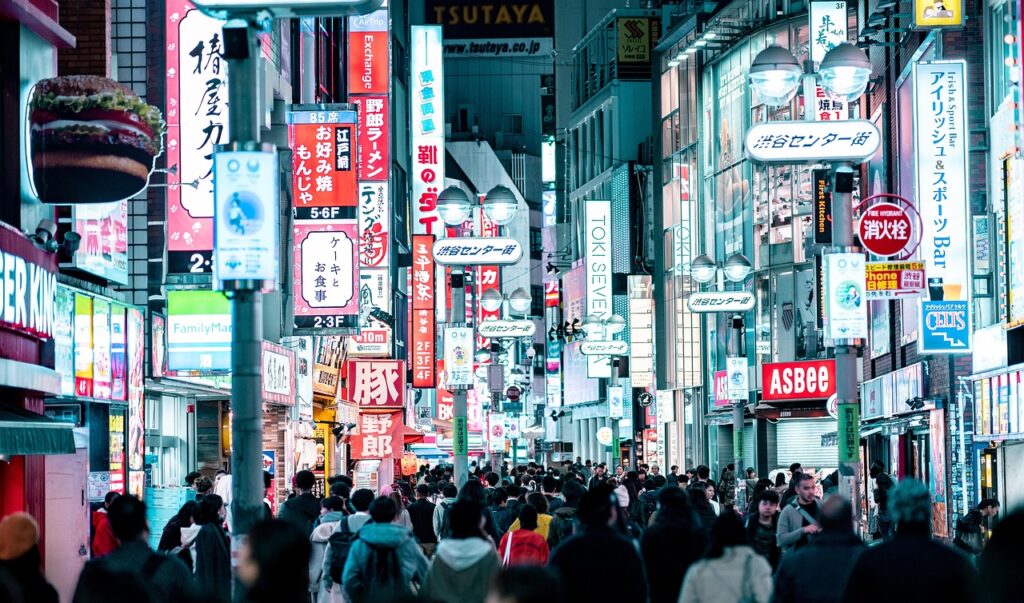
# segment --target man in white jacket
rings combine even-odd
[[[444,486],[442,493],[444,497],[436,506],[434,511],[433,520],[434,533],[436,534],[439,541],[449,534],[449,527],[445,525],[445,511],[450,509],[455,503],[457,499],[458,489],[454,483],[450,482]]]

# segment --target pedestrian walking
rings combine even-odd
[[[716,516],[722,515],[723,506],[720,502],[716,500],[716,488],[713,482],[705,482],[704,487],[705,494],[708,501]]]
[[[771,568],[767,561],[749,546],[741,519],[734,513],[729,512],[719,516],[712,529],[711,542],[705,558],[693,564],[688,571],[683,582],[679,603],[769,603],[772,593]]]
[[[433,526],[433,518],[436,505],[429,500],[430,487],[424,483],[416,485],[415,492],[415,501],[408,506],[408,510],[412,524],[413,533],[428,559],[432,558],[438,541]]]
[[[1002,519],[996,527],[984,550],[978,559],[980,574],[980,583],[983,589],[983,599],[989,603],[1020,603],[1024,589],[1024,575],[1021,571],[1024,565],[1024,509],[1020,509]]]
[[[364,603],[412,594],[413,584],[421,584],[429,568],[429,563],[409,529],[393,523],[398,511],[393,500],[387,497],[377,497],[369,507],[370,521],[358,529],[357,536],[348,553],[342,576],[342,587],[348,603]]]
[[[729,463],[722,472],[720,477],[719,484],[720,504],[724,507],[731,507],[737,505],[736,496],[738,480],[734,463]]]
[[[92,512],[91,517],[92,538],[91,545],[92,558],[97,559],[115,550],[118,544],[111,529],[108,516],[108,510],[113,501],[121,495],[117,492],[111,491],[105,495],[101,506]]]
[[[767,560],[774,571],[778,568],[781,557],[781,550],[777,542],[777,536],[779,516],[779,494],[772,490],[765,490],[759,495],[756,513],[747,516],[746,524],[748,539],[753,549]]]
[[[541,534],[538,528],[538,510],[530,503],[521,508],[520,515],[517,519],[517,527],[506,532],[499,544],[498,551],[504,567],[516,565],[547,565],[550,551],[547,542],[546,536]]]
[[[519,509],[520,516],[524,507],[528,505],[533,506],[537,516],[536,524],[534,531],[543,538],[547,540],[550,534],[550,525],[553,518],[548,512],[547,500],[545,496],[537,491],[527,496],[527,503]],[[514,531],[522,528],[520,517],[517,517],[510,527],[508,531]]]
[[[818,518],[820,503],[815,494],[814,483],[814,477],[809,474],[798,474],[796,486],[797,495],[791,503],[784,505],[778,523],[777,542],[784,555],[805,546],[809,541],[811,537],[819,532]]]
[[[412,531],[413,527],[410,514],[406,507],[403,497],[400,490],[393,490],[388,496],[395,502],[398,512],[394,521],[396,524],[401,525]]]
[[[684,491],[679,488],[662,488],[658,493],[658,506],[651,523],[643,533],[641,540],[641,552],[645,567],[651,603],[674,603],[678,601],[684,576],[691,565],[700,558],[706,547],[707,541]]]
[[[974,603],[981,600],[976,574],[970,560],[958,551],[931,538],[932,503],[929,491],[920,481],[905,478],[890,492],[889,511],[894,523],[895,534],[891,540],[869,548],[860,555],[848,579],[842,601],[846,603],[859,603],[867,601],[891,601],[905,603],[931,603],[937,601],[956,601],[962,603]]]
[[[433,524],[435,533],[439,542],[450,535],[450,508],[457,500],[458,490],[454,483],[449,482],[443,486],[442,491],[443,499],[436,506],[433,517]]]
[[[876,526],[872,533],[879,539],[889,539],[892,535],[892,522],[888,512],[888,501],[889,493],[895,485],[895,481],[891,476],[884,472],[884,467],[881,462],[876,460],[869,469],[869,474],[874,481],[873,495],[876,505],[875,517],[876,521]]]
[[[260,521],[252,527],[240,550],[238,576],[246,591],[246,601],[250,603],[307,603],[309,599],[309,580],[308,571],[311,546],[310,541],[296,524],[277,519]]]
[[[225,505],[218,494],[207,494],[199,504],[196,519],[199,530],[194,543],[194,572],[197,586],[202,593],[210,595],[222,603],[231,603],[231,582],[232,578],[230,541],[223,527],[226,511]]]
[[[989,521],[998,514],[1000,506],[998,500],[991,498],[981,500],[976,508],[971,510],[957,521],[956,528],[955,545],[969,555],[975,556],[981,554],[986,545],[989,531]]]
[[[689,502],[697,518],[706,541],[710,541],[711,532],[716,520],[717,516],[714,509],[711,505],[706,493],[707,489],[704,483],[698,481],[691,484],[687,490],[687,494]]]
[[[315,476],[311,471],[303,470],[296,473],[294,479],[296,496],[286,501],[281,507],[279,518],[292,523],[304,531],[307,537],[312,533],[315,521],[320,515],[320,501],[311,493],[315,483]]]
[[[549,548],[553,551],[559,546],[561,542],[567,539],[575,533],[579,523],[577,515],[578,507],[584,495],[585,490],[581,483],[573,478],[565,482],[562,487],[562,495],[565,502],[557,510],[553,512],[548,534],[548,540]]]
[[[42,560],[39,548],[39,528],[34,518],[27,513],[17,512],[0,519],[0,566],[6,573],[10,588],[20,600],[26,603],[58,603],[58,595],[55,589],[45,578],[42,571]]]
[[[195,584],[189,571],[181,561],[174,557],[155,553],[148,545],[149,528],[146,517],[146,505],[133,495],[124,495],[113,501],[108,509],[108,515],[112,531],[119,543],[117,549],[102,558],[90,561],[84,567],[78,583],[73,601],[79,603],[96,600],[92,597],[95,586],[109,584],[108,576],[112,574],[127,575],[145,587],[150,603],[176,603],[189,600],[195,594]]]
[[[560,603],[564,600],[561,595],[559,579],[549,568],[530,566],[515,566],[500,571],[493,581],[486,600],[487,603]]]
[[[182,529],[191,527],[194,523],[194,518],[199,505],[194,501],[186,501],[175,516],[168,521],[163,530],[158,546],[158,552],[176,554],[182,551]],[[180,557],[191,569],[191,554],[185,551]]]
[[[837,603],[841,600],[850,574],[857,560],[866,547],[853,530],[853,508],[848,499],[835,494],[822,503],[819,519],[822,530],[807,546],[785,557],[775,577],[774,603]]]
[[[500,568],[500,562],[486,530],[486,507],[473,498],[462,498],[453,505],[450,512],[451,536],[439,543],[433,563],[424,580],[421,595],[426,599],[446,603],[483,603],[491,580]]]
[[[329,496],[322,501],[322,512],[317,526],[310,537],[311,549],[307,566],[308,589],[311,597],[314,601],[318,600],[323,576],[324,560],[329,543],[330,536],[337,530],[339,522],[347,516],[344,514],[345,502],[342,498],[335,496]]]
[[[350,501],[355,512],[340,520],[328,539],[328,546],[325,548],[319,593],[320,601],[339,602],[343,601],[341,585],[344,572],[350,552],[360,529],[371,519],[369,509],[374,500],[373,491],[364,488],[355,491]]]

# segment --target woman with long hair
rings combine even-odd
[[[398,513],[393,523],[404,526],[410,530],[414,529],[413,528],[411,516],[405,504],[403,496],[400,491],[396,489],[389,496],[395,503],[398,510]]]
[[[704,559],[690,566],[683,583],[679,603],[734,603],[738,601],[762,603],[768,603],[773,591],[771,566],[749,546],[746,533],[741,520],[735,513],[725,513],[718,518],[712,530],[710,545]]]
[[[311,544],[298,527],[282,520],[264,520],[254,525],[240,551],[239,578],[247,590],[247,600],[253,603],[305,603],[309,601],[308,580],[308,562],[311,552]]]
[[[212,595],[218,602],[227,603],[231,602],[231,585],[232,577],[229,539],[223,527],[226,510],[222,498],[216,494],[207,494],[199,503],[195,521],[200,528],[195,538],[195,575],[197,584],[201,592]]]

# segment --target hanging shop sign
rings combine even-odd
[[[527,2],[516,0],[494,0],[483,3],[454,0],[427,0],[425,10],[426,21],[443,26],[444,49],[445,57],[454,59],[475,57],[484,58],[536,57],[549,56],[553,49],[553,44],[555,17],[554,0],[542,0]]]
[[[389,135],[389,97],[384,95],[367,95],[365,96],[352,97],[352,101],[357,105],[359,122],[357,130],[358,162],[357,176],[360,181],[387,181],[389,174],[390,158]]]
[[[736,400],[747,401],[750,389],[747,358],[743,357],[731,357],[726,359],[727,387],[727,395],[730,400]]]
[[[438,264],[445,265],[469,266],[486,265],[512,265],[518,263],[523,255],[522,245],[515,239],[503,237],[495,238],[440,238],[433,244],[433,257]]]
[[[430,235],[412,235],[412,246],[411,289],[410,293],[412,310],[411,317],[412,380],[414,387],[431,388],[436,385],[436,346],[435,319],[434,315],[436,299],[435,284],[436,272],[432,254],[434,237]]]
[[[213,155],[216,145],[227,143],[230,139],[227,103],[228,62],[223,59],[223,21],[212,18],[195,9],[189,0],[167,0],[166,5],[166,18],[167,166],[177,166],[177,176],[170,175],[167,193],[167,269],[169,273],[208,273],[212,271],[212,256],[214,237]]]
[[[389,85],[389,56],[388,11],[384,9],[367,15],[350,17],[348,21],[349,25],[348,42],[349,55],[348,70],[348,90],[350,94],[387,94]]]
[[[374,410],[399,409],[404,408],[405,374],[405,362],[400,360],[351,360],[346,363],[347,369],[345,390],[343,394],[345,401],[357,405],[361,413]]]
[[[869,252],[880,257],[889,257],[901,254],[909,247],[913,238],[914,228],[910,213],[907,209],[892,203],[879,203],[869,207],[862,213],[858,226],[858,232],[862,246]]]
[[[295,355],[293,351],[278,345],[263,341],[261,345],[262,383],[262,399],[267,402],[288,406],[295,406],[295,392],[294,371]]]
[[[360,236],[359,241],[359,257],[361,267],[374,268],[389,266],[390,253],[390,224],[391,218],[389,189],[387,181],[380,182],[360,182],[359,187],[359,200],[358,219]]]
[[[814,113],[814,119],[817,121],[836,121],[848,119],[848,105],[846,101],[835,97],[831,95],[821,86],[815,86]]]
[[[825,339],[836,340],[860,339],[867,337],[867,306],[865,298],[865,255],[857,253],[832,253],[823,255],[825,288],[826,293],[825,330]]]
[[[169,370],[190,373],[225,372],[231,370],[231,333],[232,329],[231,302],[222,292],[201,290],[176,290],[167,292],[167,317],[166,334],[168,359],[167,364]]]
[[[53,337],[55,304],[57,288],[55,257],[37,249],[26,239],[12,228],[0,225],[0,326],[42,339]]]
[[[58,285],[55,302],[54,353],[55,358],[54,369],[61,377],[61,395],[70,397],[75,395],[74,340],[75,316],[75,294],[63,285]]]
[[[754,307],[756,302],[754,294],[746,291],[730,291],[728,292],[699,292],[691,293],[687,300],[687,304],[690,311],[696,313],[741,312],[751,311]]]
[[[867,262],[865,267],[866,279],[865,296],[867,300],[897,299],[907,297],[917,297],[923,295],[925,288],[925,262],[913,261],[905,262]]]
[[[584,216],[586,287],[586,315],[602,320],[609,318],[613,311],[613,287],[612,283],[613,261],[612,251],[613,240],[611,224],[612,204],[610,200],[602,199],[593,199],[585,201]],[[611,366],[608,358],[595,357],[587,359],[587,375],[591,378],[607,378],[611,376]],[[595,349],[595,345],[588,348]]]
[[[842,121],[773,121],[756,124],[748,130],[745,139],[745,149],[748,158],[755,163],[774,164],[793,164],[850,161],[860,163],[873,156],[881,144],[881,134],[874,124],[865,120],[846,120]]]
[[[314,398],[325,404],[334,404],[340,379],[340,365],[344,351],[342,337],[332,336],[315,337],[315,350],[312,377]]]
[[[474,384],[473,378],[474,340],[473,328],[469,327],[446,327],[444,333],[444,357],[447,380],[445,384],[446,388],[450,390],[472,388]]]
[[[356,160],[357,156],[356,126],[357,115],[350,105],[328,105],[326,110],[306,110],[300,105],[287,114],[289,146],[292,151],[292,191],[294,216],[296,220],[336,219],[342,217],[342,213],[336,208],[357,206]]]
[[[127,340],[126,307],[119,304],[111,304],[110,313],[110,357],[111,377],[110,400],[121,401],[126,400],[127,390]]]
[[[111,305],[109,301],[94,298],[93,304],[92,336],[93,352],[93,397],[103,399],[110,399],[111,393],[112,372],[111,367],[111,336],[110,315]]]
[[[357,433],[352,436],[351,451],[353,459],[393,459],[403,451],[402,433],[403,421],[401,412],[370,413],[360,412]]]
[[[78,269],[119,284],[128,284],[128,200],[123,200],[104,204],[80,204],[72,206],[72,214],[73,230],[82,236],[81,245],[72,257],[71,266]]]
[[[812,180],[814,195],[813,201],[814,205],[814,240],[815,244],[832,245],[832,207],[831,184],[831,170],[812,170]]]
[[[609,386],[608,389],[609,413],[609,418],[615,420],[624,418],[624,388],[621,386]]]
[[[391,356],[391,330],[387,328],[364,328],[360,328],[360,334],[347,337],[347,350],[348,356],[354,358],[387,357]]]
[[[444,87],[441,26],[412,26],[410,40],[410,103],[412,119],[411,147],[412,159],[412,170],[411,174],[413,233],[441,235],[445,232],[437,208],[437,196],[445,186]]]
[[[914,28],[922,29],[962,27],[964,23],[963,0],[913,0]]]
[[[74,293],[74,370],[75,394],[80,397],[93,397],[93,391],[93,299],[85,294]]]
[[[842,43],[847,42],[848,37],[847,33],[848,25],[847,6],[845,0],[812,0],[808,5],[809,21],[810,59],[816,63],[820,63],[829,50]]]
[[[644,388],[654,386],[654,370],[653,357],[654,353],[653,294],[653,284],[652,277],[648,275],[631,275],[627,277],[629,301],[629,340],[630,344],[629,365],[630,382],[633,388]]]
[[[762,365],[762,400],[769,401],[827,399],[836,392],[836,369],[834,360],[789,362],[781,363],[766,363]]]
[[[359,298],[357,294],[359,282],[357,224],[355,220],[319,220],[294,223],[294,324],[296,329],[305,332],[322,333],[343,331],[354,326],[359,310]]]
[[[611,446],[614,438],[613,430],[609,427],[605,426],[598,429],[596,433],[596,438],[599,444],[603,446]]]
[[[533,336],[536,331],[536,324],[531,320],[500,320],[492,319],[481,322],[477,328],[479,335],[486,337],[508,338],[529,337]]]
[[[560,304],[560,297],[559,280],[551,280],[544,283],[545,301],[545,307],[558,307]]]
[[[579,352],[585,356],[624,356],[628,354],[630,347],[628,342],[616,340],[609,341],[586,341],[579,345]]]
[[[972,349],[972,320],[969,301],[921,301],[920,332],[918,343],[919,353],[938,353],[953,354],[970,353]]]
[[[222,151],[214,154],[213,170],[214,174],[215,234],[214,238],[215,282],[246,280],[262,281],[273,288],[279,273],[279,256],[278,227],[279,205],[278,164],[276,152]]]

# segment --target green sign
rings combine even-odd
[[[739,459],[743,458],[743,437],[742,430],[737,430],[733,429],[733,459]],[[738,467],[736,471],[740,471]]]
[[[468,429],[466,417],[455,417],[453,421],[453,451],[455,455],[464,455],[468,454]]]
[[[838,459],[840,463],[846,463],[859,462],[859,405],[855,403],[840,403],[838,407]]]
[[[613,459],[612,465],[618,465],[621,454],[620,438],[616,427],[611,447],[612,461]]]

